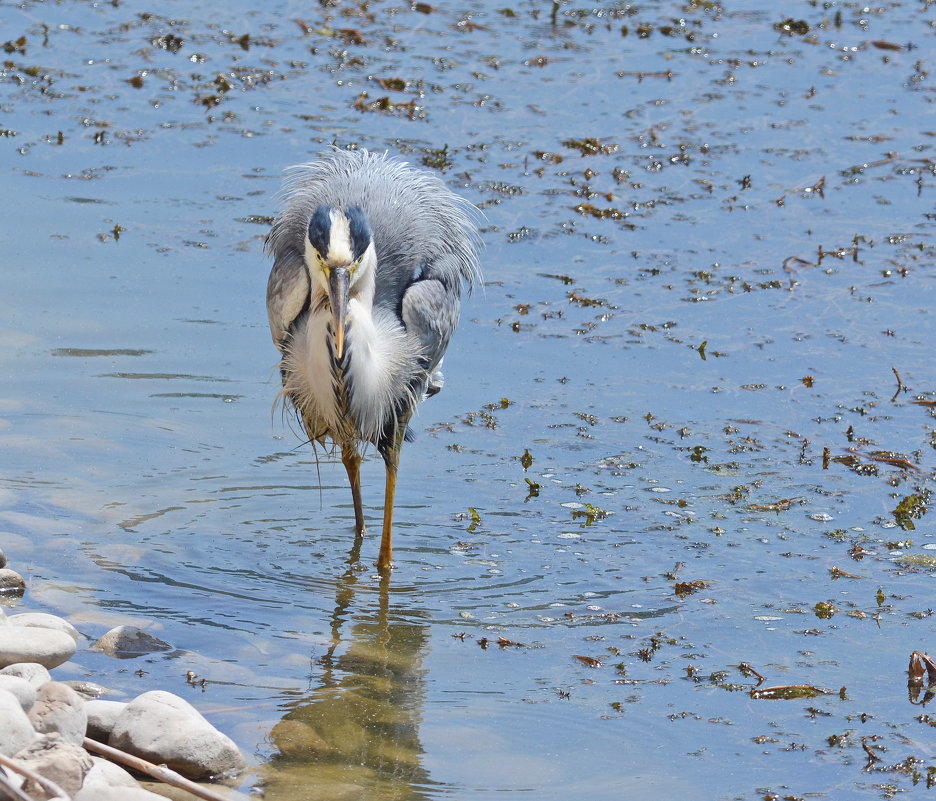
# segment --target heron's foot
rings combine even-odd
[[[393,570],[394,566],[392,560],[392,550],[388,537],[383,537],[382,540],[378,558],[376,564],[378,571],[381,575],[388,575]]]
[[[378,573],[382,576],[389,576],[395,566],[391,560],[383,564],[379,559],[375,563]]]

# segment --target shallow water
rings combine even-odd
[[[179,650],[120,663],[83,649],[70,668],[126,695],[161,687],[187,696],[244,749],[253,765],[243,784],[276,799],[582,798],[600,794],[633,799],[792,796],[871,798],[929,794],[934,738],[923,696],[907,698],[907,655],[932,648],[934,421],[933,95],[929,59],[936,8],[927,2],[738,4],[543,5],[243,4],[42,3],[0,3],[0,41],[7,43],[0,83],[3,269],[0,273],[0,544],[30,586],[17,608],[62,613],[91,639],[117,623],[144,622]],[[387,583],[375,575],[376,536],[352,553],[353,511],[341,466],[314,454],[273,406],[278,381],[262,303],[268,264],[261,250],[282,170],[333,143],[394,151],[433,168],[485,212],[485,291],[470,298],[446,362],[446,390],[422,407],[398,484],[396,569]],[[756,700],[750,665],[771,685],[808,685],[833,691],[807,700]],[[382,464],[364,464],[364,495],[372,531],[379,529]]]

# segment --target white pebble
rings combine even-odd
[[[37,736],[29,720],[18,699],[10,692],[6,690],[0,690],[0,721],[4,722],[0,728],[0,754],[7,756],[12,756],[33,742]]]
[[[36,688],[30,682],[23,678],[18,676],[0,674],[0,690],[5,690],[11,693],[16,697],[24,711],[27,713],[35,701],[36,697]]]
[[[36,689],[43,684],[51,680],[51,676],[47,668],[40,664],[33,662],[22,662],[10,665],[0,670],[0,675],[8,675],[20,677],[27,681]]]
[[[62,664],[72,657],[76,650],[76,641],[68,634],[52,629],[17,626],[0,626],[0,666],[5,667],[18,663],[38,663],[49,669]]]
[[[87,714],[84,701],[72,688],[62,682],[50,681],[38,688],[35,702],[27,715],[37,732],[41,734],[57,732],[64,741],[78,745],[82,744],[87,728]]]
[[[77,646],[81,635],[73,625],[63,618],[51,614],[34,612],[32,613],[22,613],[10,616],[7,619],[10,625],[57,630],[66,633],[73,638]]]
[[[197,779],[236,774],[247,767],[243,757],[233,741],[213,726],[187,701],[171,693],[157,690],[144,693],[131,701],[118,717],[111,732],[109,740],[110,745],[158,764],[162,763],[190,778]]]

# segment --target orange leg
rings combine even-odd
[[[378,570],[382,573],[392,569],[392,528],[393,508],[397,469],[388,464],[386,471],[385,503],[381,544],[377,564]]]
[[[378,569],[382,574],[392,569],[392,525],[394,509],[394,499],[400,452],[404,438],[408,421],[408,417],[404,420],[399,420],[397,429],[394,435],[393,442],[381,451],[385,462],[386,474],[383,526],[381,544],[377,564]]]
[[[342,456],[342,461],[346,469],[351,487],[355,518],[355,529],[358,536],[362,535],[365,530],[365,525],[361,495],[360,478],[360,466],[363,459],[354,444],[341,446]]]

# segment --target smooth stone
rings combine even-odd
[[[11,756],[22,750],[35,740],[37,736],[27,715],[23,709],[18,698],[7,690],[0,690],[0,735],[0,754]]]
[[[91,647],[102,651],[110,656],[121,657],[131,657],[158,651],[172,650],[171,645],[139,628],[131,625],[123,625],[110,630],[95,642]]]
[[[48,668],[53,668],[69,660],[76,652],[76,644],[72,637],[64,632],[51,629],[17,626],[0,626],[0,666],[5,667],[13,664],[27,662],[36,662]]]
[[[12,596],[14,597],[23,595],[25,591],[25,581],[21,575],[14,571],[8,568],[0,568],[0,595]]]
[[[58,616],[46,613],[34,613],[21,613],[7,617],[10,625],[51,629],[65,632],[71,636],[77,645],[80,639],[80,634],[74,626],[66,620]]]
[[[10,665],[0,670],[0,675],[10,675],[22,678],[29,682],[36,689],[43,684],[51,680],[51,675],[46,667],[40,664],[33,662],[22,662]]]
[[[82,748],[72,743],[65,742],[56,731],[45,735],[14,755],[15,759],[22,762],[25,767],[36,772],[55,783],[70,796],[78,792],[86,775],[93,765],[90,755]],[[28,779],[23,786],[24,792],[37,799],[45,799],[49,796]]]
[[[86,776],[82,785],[82,792],[94,789],[121,788],[140,788],[139,784],[128,771],[116,764],[106,759],[92,755],[93,766]]]
[[[62,682],[50,681],[38,688],[35,702],[28,715],[36,731],[41,734],[56,732],[67,742],[80,745],[85,737],[87,726],[87,714],[84,700],[70,687]]]
[[[110,787],[95,785],[87,790],[83,789],[73,796],[73,801],[166,801],[167,796],[151,792],[140,787]]]
[[[144,693],[131,701],[116,720],[107,744],[158,764],[163,763],[189,778],[198,779],[236,774],[246,767],[245,760],[232,740],[214,727],[188,702],[172,693],[157,690]]]
[[[341,755],[339,750],[329,743],[312,727],[301,721],[287,719],[279,722],[273,727],[270,733],[270,739],[279,751],[288,759],[298,761],[312,759],[319,761],[333,760]],[[348,740],[357,744],[361,737],[356,737]]]
[[[3,550],[0,548],[0,568],[6,568],[8,563],[7,558]]]
[[[117,719],[128,704],[124,702],[96,699],[85,702],[85,708],[87,715],[87,736],[96,741],[107,744],[112,730]]]
[[[16,697],[24,711],[27,713],[34,703],[36,698],[36,689],[30,682],[23,678],[17,676],[0,674],[0,690],[5,690],[12,693]]]
[[[97,699],[104,695],[109,694],[111,690],[95,683],[85,680],[66,680],[62,682],[68,685],[86,700],[92,700]]]

